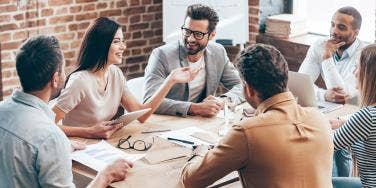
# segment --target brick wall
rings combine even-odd
[[[4,96],[8,96],[14,88],[19,85],[15,68],[15,55],[17,50],[24,40],[31,36],[39,34],[50,34],[54,35],[60,40],[68,68],[69,70],[75,65],[81,40],[91,21],[100,16],[104,16],[111,17],[121,24],[127,41],[127,49],[125,53],[127,58],[121,66],[122,70],[128,69],[130,73],[126,76],[136,76],[142,73],[146,63],[147,57],[151,50],[162,43],[162,0],[119,0],[106,1],[90,0],[42,0],[28,1],[6,0],[0,0],[0,35],[2,64],[1,62],[3,79],[2,81]]]
[[[56,0],[35,0],[31,1],[27,0],[0,0],[0,30],[1,66],[2,80],[0,76],[0,91],[5,97],[10,95],[12,90],[19,85],[15,67],[15,58],[17,50],[20,46],[27,38],[40,34],[46,34],[55,35],[60,41],[65,58],[68,73],[75,66],[81,40],[91,21],[100,16],[104,16],[111,17],[122,25],[126,41],[127,49],[125,53],[126,58],[120,67],[128,78],[141,76],[146,65],[148,57],[152,49],[158,46],[162,45],[162,0]],[[250,32],[249,37],[253,44],[256,40],[256,36],[258,32],[258,9],[259,0],[249,0],[249,28]]]
[[[2,63],[1,58],[1,41],[0,44],[0,102],[3,98],[2,85],[2,74],[1,61]]]

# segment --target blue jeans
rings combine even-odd
[[[333,177],[332,180],[333,188],[362,188],[362,184],[361,183],[360,178],[352,177]]]
[[[333,166],[332,177],[350,177],[352,169],[352,158],[348,151],[344,149],[340,149],[342,150],[338,150],[334,151],[333,160]]]

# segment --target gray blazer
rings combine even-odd
[[[214,95],[220,83],[222,83],[226,89],[231,89],[225,95],[231,98],[232,102],[239,103],[244,101],[241,83],[239,75],[231,62],[229,62],[226,51],[222,45],[210,41],[204,53],[204,58],[206,65],[206,89],[202,92],[199,100],[193,102],[200,102],[209,95]],[[190,66],[187,60],[187,54],[185,49],[182,45],[181,41],[176,42],[164,45],[153,50],[151,56],[149,57],[148,64],[145,70],[144,101],[147,101],[159,88],[173,69]],[[159,114],[176,115],[186,117],[191,104],[188,100],[189,96],[189,89],[188,84],[175,84],[171,89],[164,100],[155,112]]]

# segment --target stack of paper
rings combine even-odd
[[[300,18],[297,17],[292,14],[279,14],[281,15],[277,15],[269,16],[266,20],[266,29],[265,33],[268,35],[280,38],[288,38],[304,34],[308,32],[306,22],[304,19]]]

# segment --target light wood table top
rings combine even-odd
[[[125,181],[117,182],[110,185],[116,187],[162,187],[167,188],[178,187],[182,187],[179,181],[179,173],[189,157],[185,157],[152,165],[144,158],[135,162],[133,167],[130,171]],[[142,124],[136,121],[124,127],[113,134],[111,138],[106,141],[115,146],[116,146],[120,138],[125,138],[129,135],[138,139],[141,139],[159,133],[141,134],[142,131],[167,129],[176,130],[188,127],[195,126],[199,128],[217,133],[224,120],[220,118],[207,118],[195,116],[191,116],[186,118],[171,116],[157,115],[153,114],[146,122]],[[96,171],[76,162],[73,162],[73,168],[74,180],[78,187],[86,186],[96,175]],[[356,112],[359,108],[355,106],[346,104],[341,108],[326,114],[328,119],[335,119],[335,118]],[[69,138],[89,144],[93,144],[99,142],[99,139]],[[238,110],[234,120],[240,120],[242,110]],[[232,174],[224,178],[226,179],[221,182],[232,179],[237,175]],[[128,150],[125,152],[134,153],[146,153]]]

